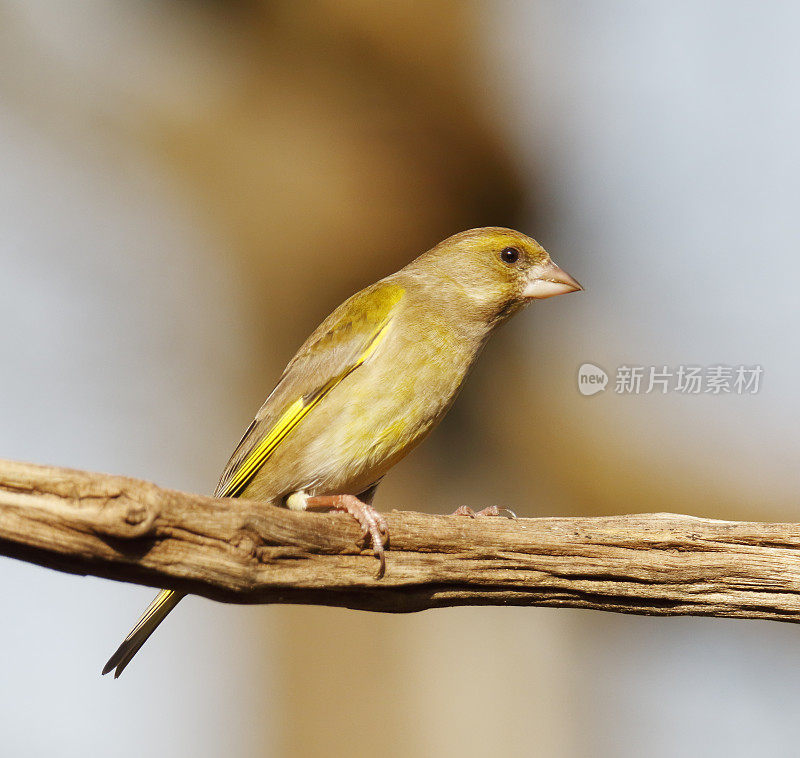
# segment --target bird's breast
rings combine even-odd
[[[340,438],[343,450],[348,450],[354,459],[363,459],[374,474],[380,471],[380,476],[427,436],[450,408],[480,348],[469,342],[459,342],[458,336],[445,326],[427,324],[424,329],[400,330],[391,335],[373,361],[363,367],[363,377],[354,376],[350,389],[343,386],[341,391],[349,394],[351,400],[346,414],[347,422],[343,425]]]
[[[284,494],[301,489],[313,494],[357,494],[367,489],[428,435],[450,408],[481,346],[460,338],[445,325],[429,322],[406,328],[402,323],[395,325],[369,359],[341,381],[308,415],[279,447],[260,473],[258,485],[265,493]]]

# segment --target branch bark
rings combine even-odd
[[[453,605],[529,605],[586,608],[651,615],[700,615],[800,621],[800,524],[720,521],[672,514],[645,514],[605,517],[509,519],[442,516],[396,511],[386,514],[391,539],[385,578],[375,579],[376,563],[369,550],[360,549],[360,529],[348,515],[303,513],[240,499],[217,499],[165,489],[135,479],[0,460],[0,554],[65,571],[181,590],[228,602],[320,604],[377,611],[406,612]]]

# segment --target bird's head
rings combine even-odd
[[[470,310],[484,314],[488,321],[502,320],[529,302],[584,289],[578,282],[554,263],[545,249],[535,240],[517,231],[499,227],[487,227],[465,231],[448,238],[416,260],[412,265],[435,284],[450,292]]]

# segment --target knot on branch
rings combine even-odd
[[[90,488],[80,488],[80,492],[73,491],[67,496],[78,512],[77,517],[85,523],[90,531],[99,536],[122,539],[137,539],[150,535],[155,529],[155,525],[162,511],[163,491],[153,485],[138,482],[131,488],[125,479],[110,478],[101,485]]]
[[[266,564],[279,560],[308,557],[314,553],[336,553],[340,552],[335,545],[330,545],[331,537],[323,530],[319,530],[314,540],[309,540],[302,530],[287,528],[283,523],[270,520],[268,516],[262,513],[249,513],[241,519],[231,538],[230,542],[237,556],[243,559],[245,563]],[[274,507],[261,505],[266,510]]]

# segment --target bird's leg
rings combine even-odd
[[[513,519],[517,518],[516,514],[512,510],[505,508],[501,508],[497,506],[490,506],[477,512],[468,506],[463,505],[457,508],[451,515],[460,515],[472,518],[487,516],[502,516]]]
[[[351,495],[327,495],[325,496],[310,496],[306,498],[305,505],[307,510],[333,510],[346,512],[355,518],[361,527],[365,543],[370,542],[375,556],[380,562],[377,578],[381,578],[385,572],[385,552],[384,547],[388,541],[388,526],[383,516],[370,505]]]

